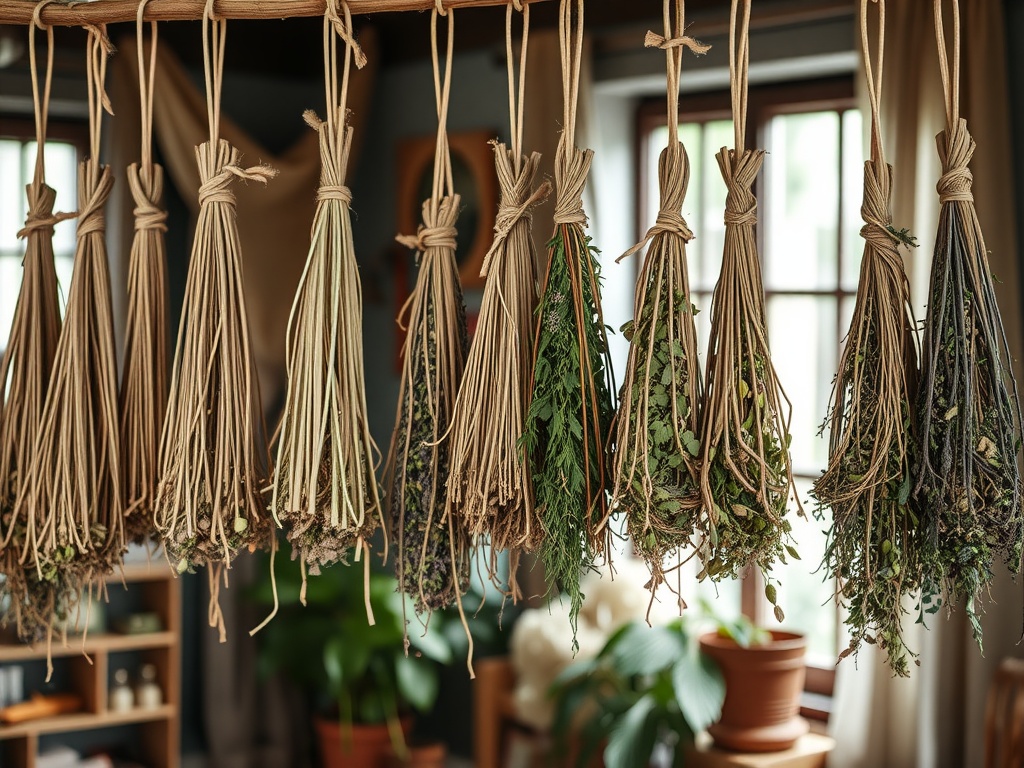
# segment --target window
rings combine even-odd
[[[0,355],[6,347],[21,283],[25,242],[16,236],[24,225],[28,205],[25,190],[32,178],[36,159],[36,142],[29,136],[33,133],[31,125],[4,120],[0,125]],[[78,131],[72,129],[50,131],[56,137],[45,145],[46,181],[56,192],[55,211],[75,211],[76,205],[79,150]],[[62,292],[69,286],[75,249],[75,225],[73,221],[59,223],[55,228],[53,242],[56,272]]]
[[[747,140],[769,151],[755,190],[759,204],[758,238],[765,286],[768,327],[776,370],[792,405],[792,455],[798,492],[808,514],[806,522],[793,515],[794,535],[802,559],[773,569],[781,582],[780,601],[786,612],[785,626],[806,633],[808,640],[808,692],[830,695],[840,640],[839,615],[832,602],[833,585],[818,569],[825,547],[824,524],[814,520],[808,491],[827,461],[828,439],[818,435],[827,411],[841,343],[849,323],[856,294],[862,245],[859,235],[863,153],[861,115],[855,108],[852,77],[750,90]],[[723,219],[726,190],[714,154],[734,141],[728,93],[682,97],[679,132],[690,159],[691,175],[683,213],[696,236],[687,249],[693,303],[698,307],[697,325],[703,364],[709,336],[712,293],[720,272],[725,230]],[[668,136],[663,102],[642,105],[639,114],[640,227],[645,228],[656,218],[658,203],[657,162]],[[695,584],[695,565],[689,579],[683,577],[684,599],[714,598],[716,608],[725,615],[743,613],[762,624],[774,625],[759,574],[722,585]]]

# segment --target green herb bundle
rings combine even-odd
[[[516,110],[512,28],[513,5],[507,7],[506,35],[512,147],[494,141],[495,162],[501,197],[495,225],[495,239],[482,268],[486,281],[474,338],[454,413],[451,432],[451,472],[448,488],[449,515],[456,508],[468,537],[489,541],[491,558],[488,568],[491,580],[501,587],[498,558],[507,553],[508,591],[515,603],[523,596],[516,580],[521,554],[536,551],[543,540],[541,523],[536,514],[529,464],[519,444],[529,406],[529,371],[533,356],[534,315],[538,299],[538,264],[532,233],[532,208],[551,191],[547,180],[535,190],[534,183],[541,156],[536,152],[527,157],[521,153],[525,80],[520,76],[519,104]],[[523,8],[524,30],[519,72],[525,72],[530,11],[527,4]]]
[[[755,234],[757,201],[751,189],[764,161],[764,150],[745,150],[750,0],[744,0],[742,15],[738,13],[739,0],[732,0],[730,51],[735,150],[722,149],[716,156],[727,190],[723,263],[713,299],[705,398],[701,414],[702,426],[700,484],[707,525],[708,548],[703,551],[703,574],[715,580],[738,577],[749,567],[759,568],[766,582],[765,593],[779,621],[784,619],[769,573],[776,560],[785,561],[786,554],[798,559],[786,514],[790,498],[796,499],[789,453],[789,407],[772,364],[766,325],[764,292]]]
[[[665,49],[667,60],[669,141],[659,160],[660,207],[657,219],[644,240],[624,255],[632,255],[651,242],[636,283],[634,320],[624,325],[623,332],[630,345],[618,412],[613,509],[626,515],[627,529],[635,550],[646,562],[653,575],[649,587],[653,593],[664,580],[667,558],[688,547],[697,528],[700,504],[697,464],[699,449],[698,407],[702,392],[694,317],[697,309],[691,304],[685,246],[693,236],[681,214],[689,181],[690,166],[685,149],[678,139],[678,88],[684,46],[699,54],[709,49],[684,35],[683,4],[676,0],[674,21],[669,0],[664,3],[665,38],[649,31],[645,45]]]
[[[353,129],[346,124],[346,107],[338,93],[346,94],[353,53],[358,67],[366,61],[351,36],[351,17],[346,8],[344,21],[331,3],[324,19],[324,50],[328,119],[322,122],[310,111],[305,121],[319,133],[322,169],[309,253],[292,308],[287,339],[288,391],[280,430],[271,511],[285,528],[295,556],[300,559],[304,601],[306,571],[318,575],[321,567],[346,560],[350,549],[357,547],[356,557],[368,556],[368,541],[380,524],[380,503],[375,476],[376,448],[369,431],[363,368],[362,295],[350,216],[351,193],[345,185]],[[347,41],[343,72],[339,83],[336,28]]]
[[[820,516],[830,507],[832,515],[824,559],[826,570],[837,579],[837,598],[846,608],[851,642],[840,658],[856,653],[862,642],[874,643],[883,651],[894,674],[908,675],[908,650],[902,633],[903,599],[920,585],[920,555],[919,514],[911,494],[913,430],[912,423],[917,373],[915,325],[910,305],[909,287],[898,246],[915,243],[905,230],[897,231],[891,224],[892,167],[885,163],[879,129],[878,95],[882,84],[871,74],[881,68],[871,66],[866,22],[862,34],[872,116],[871,158],[865,163],[862,237],[865,243],[858,293],[846,345],[840,359],[831,404],[828,468],[813,486]],[[866,16],[869,0],[862,0],[861,15]]]
[[[248,329],[240,246],[231,183],[237,178],[265,183],[277,173],[266,166],[242,168],[237,150],[219,136],[219,105],[227,21],[211,19],[209,6],[203,19],[208,114],[211,138],[195,149],[200,177],[200,208],[192,250],[160,450],[160,479],[154,514],[167,556],[180,572],[207,565],[211,593],[208,620],[226,641],[226,630],[219,602],[220,585],[227,582],[227,570],[239,551],[272,543],[272,519],[266,512],[264,495],[269,465],[258,382]]]
[[[439,123],[436,146],[432,195],[423,205],[423,222],[416,236],[399,236],[398,241],[418,252],[420,272],[408,306],[408,328],[403,349],[403,367],[395,430],[389,453],[385,482],[390,491],[389,515],[391,539],[398,547],[396,566],[400,590],[413,598],[418,611],[428,612],[458,603],[469,582],[468,544],[461,524],[445,508],[450,462],[450,444],[446,438],[465,365],[468,343],[465,311],[455,255],[460,197],[454,193],[446,129],[454,34],[454,11],[448,10],[448,41],[445,73],[442,81],[437,44],[437,9],[432,12],[431,38]]]
[[[1019,572],[1024,531],[1021,479],[1018,464],[1021,447],[1021,414],[1008,345],[996,298],[983,235],[971,191],[972,176],[968,166],[976,146],[964,120],[959,118],[959,9],[954,1],[954,59],[951,79],[942,24],[942,1],[935,0],[935,19],[942,77],[946,92],[947,129],[936,138],[943,171],[938,187],[941,209],[932,267],[922,355],[922,377],[918,403],[920,450],[915,492],[921,499],[925,533],[923,546],[926,610],[936,612],[944,595],[951,601],[964,601],[975,640],[982,646],[981,602],[992,577],[994,560],[1001,557],[1013,572]]]

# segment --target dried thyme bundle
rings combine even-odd
[[[152,159],[152,124],[155,70],[158,34],[156,22],[151,22],[151,45],[148,78],[146,72],[142,15],[146,5],[145,1],[138,6],[137,47],[141,112],[141,162],[128,167],[128,180],[135,204],[135,231],[130,254],[128,280],[128,307],[125,337],[124,364],[120,395],[121,419],[121,462],[125,506],[125,537],[131,543],[144,543],[156,534],[153,507],[157,489],[159,444],[168,395],[167,310],[167,289],[165,238],[167,213],[160,207],[163,190],[163,169]]]
[[[408,306],[407,331],[403,352],[403,368],[395,430],[389,453],[385,483],[390,490],[389,509],[391,538],[398,548],[396,567],[400,591],[412,597],[419,612],[428,612],[458,603],[469,579],[468,545],[463,529],[444,508],[450,463],[450,444],[446,438],[465,364],[468,342],[465,313],[455,254],[460,197],[454,193],[446,130],[454,34],[454,12],[449,9],[446,63],[442,81],[437,42],[438,11],[434,8],[431,24],[432,54],[439,123],[436,146],[432,195],[423,205],[423,223],[415,236],[398,236],[398,241],[419,253],[419,275]]]
[[[88,27],[87,57],[90,157],[79,165],[78,182],[79,215],[74,268],[65,314],[30,467],[16,504],[27,507],[24,562],[34,566],[41,596],[57,620],[68,617],[68,607],[60,603],[82,589],[102,586],[101,581],[121,560],[125,548],[119,462],[119,434],[116,359],[103,210],[114,181],[109,167],[99,164],[102,112],[110,109],[104,89],[107,56],[112,50],[104,27]]]
[[[32,181],[27,187],[28,207],[26,225],[17,235],[26,241],[22,281],[0,370],[0,523],[3,527],[3,544],[0,555],[0,601],[5,605],[3,623],[14,622],[20,637],[32,641],[46,634],[53,620],[55,595],[45,593],[48,582],[40,581],[27,540],[28,527],[37,525],[36,510],[24,502],[17,506],[18,495],[28,476],[60,333],[61,323],[52,241],[54,225],[76,214],[53,214],[56,192],[45,184],[44,155],[53,64],[53,28],[42,26],[37,19],[41,6],[36,7],[36,19],[29,28],[29,47],[36,134],[36,159]],[[48,49],[44,84],[41,90],[38,75],[35,34],[37,25],[46,32]],[[61,595],[61,605],[67,596]]]
[[[207,101],[211,139],[196,148],[201,185],[199,189],[200,208],[192,252],[174,362],[171,388],[161,441],[159,486],[154,515],[169,558],[180,572],[208,565],[211,597],[208,621],[225,641],[226,631],[219,603],[220,577],[240,550],[265,545],[272,537],[272,523],[263,498],[268,464],[258,382],[250,344],[242,274],[242,263],[231,183],[237,178],[265,183],[277,173],[267,166],[240,167],[238,151],[219,138],[219,109],[227,21],[212,19],[212,2],[204,11],[203,24]]]
[[[915,243],[905,230],[897,231],[891,223],[892,168],[885,163],[880,135],[878,101],[881,88],[882,39],[876,66],[870,62],[866,15],[869,0],[861,0],[862,40],[871,109],[871,158],[865,163],[862,237],[866,242],[852,323],[835,380],[830,418],[829,466],[813,486],[820,516],[827,506],[833,511],[823,565],[837,580],[837,598],[846,608],[851,642],[840,658],[856,653],[862,641],[876,644],[885,652],[893,673],[908,675],[907,655],[913,655],[903,640],[901,599],[919,586],[920,558],[919,514],[911,497],[912,406],[914,402],[917,371],[914,321],[910,305],[909,286],[898,247]],[[884,0],[876,3],[884,21]]]
[[[343,21],[334,2],[329,4],[324,21],[324,48],[327,120],[322,122],[310,111],[305,120],[319,132],[322,170],[308,259],[297,290],[288,329],[288,389],[277,452],[277,464],[271,508],[302,564],[304,601],[306,570],[316,576],[322,566],[345,560],[354,545],[357,559],[364,554],[368,568],[369,539],[380,524],[380,504],[375,475],[377,449],[369,433],[363,367],[362,296],[349,209],[351,194],[345,183],[352,138],[345,105],[352,54],[360,68],[366,61],[351,35],[351,16],[345,3]],[[346,42],[343,73],[339,83],[336,31]]]
[[[533,468],[537,510],[544,527],[541,554],[550,591],[557,589],[569,597],[574,649],[578,614],[584,600],[579,581],[599,559],[610,552],[609,507],[610,474],[605,453],[613,422],[607,338],[600,302],[600,279],[596,253],[584,231],[587,218],[582,206],[582,195],[594,152],[578,150],[574,142],[583,36],[583,0],[561,0],[560,33],[563,77],[564,123],[555,161],[555,232],[549,246],[549,260],[538,308],[531,397],[523,443]],[[571,23],[574,4],[578,10],[576,24]]]
[[[750,0],[744,0],[741,16],[737,0],[733,0],[730,27],[730,63],[735,149],[722,149],[716,156],[727,190],[723,263],[713,299],[705,398],[701,415],[702,424],[700,485],[707,530],[701,532],[709,541],[701,572],[714,580],[734,578],[752,566],[760,570],[766,582],[765,593],[779,622],[785,619],[768,572],[777,559],[785,562],[786,553],[798,559],[786,514],[790,497],[796,499],[789,453],[789,407],[772,364],[766,325],[764,291],[755,235],[757,201],[751,189],[763,163],[765,151],[745,149]]]
[[[494,242],[485,260],[481,274],[487,278],[474,339],[451,425],[451,471],[448,488],[448,515],[457,512],[468,535],[473,538],[487,537],[491,548],[490,577],[496,581],[500,553],[508,553],[508,590],[515,602],[522,597],[516,578],[521,553],[536,551],[542,540],[542,527],[535,510],[529,466],[519,444],[529,404],[528,371],[533,359],[533,325],[538,296],[538,268],[532,233],[531,208],[549,194],[549,182],[533,189],[540,155],[523,156],[521,152],[525,82],[520,76],[518,110],[516,104],[512,46],[512,4],[507,9],[506,38],[512,142],[512,149],[495,141],[495,163],[502,197],[496,220]],[[529,23],[529,5],[523,7],[524,29],[519,71],[525,72]]]
[[[941,73],[946,95],[947,129],[936,138],[943,171],[938,187],[941,209],[932,268],[922,355],[922,378],[918,404],[920,450],[915,495],[920,495],[925,534],[923,544],[925,598],[935,613],[943,596],[964,603],[976,642],[982,646],[981,602],[992,578],[993,561],[1000,556],[1014,573],[1019,572],[1024,528],[1021,479],[1018,464],[1021,442],[1021,414],[1006,336],[996,298],[983,235],[971,191],[972,176],[968,167],[976,145],[959,113],[959,80],[960,26],[958,3],[954,0],[953,65],[951,78],[942,26],[942,1],[935,0],[935,21]]]

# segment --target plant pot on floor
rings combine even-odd
[[[355,724],[351,726],[351,740],[349,741],[343,732],[339,720],[335,719],[318,718],[315,722],[320,746],[321,762],[322,768],[389,768],[388,757],[393,754],[391,736],[386,724],[370,725]],[[411,720],[403,719],[401,725],[406,740],[411,729]]]
[[[743,648],[730,638],[714,633],[704,634],[700,640],[701,650],[717,662],[725,680],[726,692],[721,719],[708,729],[716,744],[725,749],[743,752],[770,752],[788,749],[809,730],[808,723],[799,716],[800,696],[803,690],[806,671],[805,662],[806,640],[801,634],[771,631],[771,642]]]
[[[389,745],[385,759],[385,765],[389,768],[445,768],[447,753],[447,748],[445,744],[439,742],[427,743],[419,743],[413,742],[408,745],[407,756],[403,758],[397,754],[393,747]]]

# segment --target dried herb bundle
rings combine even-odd
[[[211,139],[196,148],[201,185],[199,191],[200,209],[192,251],[174,361],[170,396],[161,440],[160,479],[154,515],[169,558],[180,572],[209,564],[211,595],[209,621],[227,639],[219,602],[220,578],[239,550],[264,545],[271,539],[272,523],[263,498],[268,463],[258,381],[250,344],[242,275],[242,263],[231,184],[236,177],[265,183],[277,173],[267,166],[241,168],[238,151],[219,138],[219,108],[227,22],[211,19],[209,5],[203,17],[204,53]]]
[[[398,241],[419,253],[419,273],[408,309],[408,329],[403,350],[403,367],[396,426],[389,453],[385,483],[391,490],[389,505],[391,536],[398,549],[396,565],[400,591],[413,597],[418,611],[427,612],[459,602],[469,580],[468,544],[462,527],[444,510],[450,463],[450,444],[444,437],[449,427],[465,365],[468,342],[465,313],[455,253],[460,198],[453,190],[446,129],[454,34],[453,10],[446,12],[449,20],[445,73],[442,82],[437,44],[437,9],[433,10],[431,27],[434,74],[439,117],[432,196],[423,205],[423,223],[415,236],[399,236]]]
[[[37,524],[36,511],[25,503],[17,505],[19,493],[28,476],[39,428],[42,422],[44,402],[60,334],[61,322],[52,241],[54,225],[76,214],[53,214],[56,192],[45,184],[44,154],[53,63],[53,28],[44,26],[48,45],[45,78],[42,90],[39,83],[35,34],[38,21],[29,27],[29,46],[37,147],[33,179],[27,187],[28,209],[25,227],[17,235],[26,241],[22,280],[10,333],[0,367],[0,518],[4,542],[0,552],[0,601],[6,606],[2,621],[15,623],[19,636],[32,641],[46,634],[55,613],[31,562],[22,562],[31,552],[26,539],[29,525]]]
[[[287,353],[289,382],[277,453],[277,462],[271,510],[286,530],[294,552],[301,560],[304,592],[306,568],[315,576],[321,567],[345,560],[351,547],[357,546],[357,557],[368,551],[368,541],[380,523],[380,501],[374,474],[377,450],[369,432],[363,367],[362,296],[349,209],[351,194],[345,183],[353,130],[347,123],[344,96],[339,96],[336,30],[347,40],[340,93],[346,94],[353,51],[359,67],[366,62],[351,36],[351,18],[346,5],[344,22],[332,2],[324,19],[324,51],[328,117],[324,122],[308,111],[305,119],[319,133],[322,169],[309,254],[297,291],[289,323]]]
[[[560,28],[565,114],[555,165],[555,232],[549,246],[549,260],[538,307],[531,401],[522,442],[533,468],[537,508],[545,530],[540,553],[550,590],[559,589],[570,598],[570,621],[575,639],[578,614],[584,600],[579,581],[610,548],[608,492],[611,480],[605,453],[613,420],[606,328],[601,310],[599,265],[584,229],[587,221],[581,198],[594,153],[575,148],[575,125],[583,35],[583,0],[561,0]],[[573,5],[577,6],[577,23],[572,25]]]
[[[881,85],[872,72],[881,73],[881,59],[874,68],[870,60],[866,15],[869,0],[861,0],[862,35],[872,116],[871,158],[865,163],[862,237],[865,244],[859,287],[849,334],[839,364],[831,404],[828,468],[813,486],[820,517],[827,506],[833,511],[823,565],[837,580],[837,598],[847,609],[851,642],[840,658],[856,653],[862,641],[876,644],[885,652],[893,673],[908,675],[907,655],[913,655],[903,640],[901,599],[919,586],[920,558],[919,515],[911,495],[912,412],[917,378],[915,325],[910,306],[909,285],[898,248],[903,244],[913,244],[913,238],[892,226],[890,199],[893,169],[885,163],[879,129],[878,97]],[[878,1],[879,13],[884,15],[884,2]]]
[[[158,35],[156,22],[151,22],[150,62],[147,76],[144,48],[142,15],[146,4],[141,2],[138,13],[137,38],[142,134],[141,162],[128,167],[128,180],[135,204],[135,231],[130,254],[128,280],[128,307],[125,337],[124,364],[120,395],[121,419],[121,462],[125,506],[125,537],[129,542],[144,543],[156,534],[153,506],[156,495],[160,436],[168,397],[167,290],[165,239],[167,213],[160,207],[163,190],[163,169],[152,159],[152,123],[155,69]]]
[[[689,181],[689,161],[684,147],[678,139],[678,89],[684,46],[698,54],[709,50],[684,34],[683,4],[676,1],[674,21],[668,0],[664,5],[666,38],[649,31],[645,45],[665,49],[667,59],[669,142],[659,159],[660,204],[657,219],[644,240],[623,256],[631,255],[651,241],[635,289],[635,317],[622,328],[630,347],[618,412],[613,508],[626,514],[627,529],[635,549],[647,563],[653,577],[648,585],[652,594],[665,579],[665,561],[689,545],[697,527],[700,502],[696,461],[699,451],[698,407],[702,392],[694,317],[696,310],[691,304],[685,245],[694,237],[681,213]]]
[[[466,533],[473,538],[487,537],[491,546],[490,576],[496,581],[500,552],[508,552],[508,590],[515,602],[522,596],[516,578],[521,553],[536,551],[542,540],[542,527],[535,510],[529,467],[519,442],[523,432],[530,396],[528,372],[533,358],[534,314],[538,298],[537,259],[532,234],[531,208],[549,194],[549,182],[533,189],[540,156],[537,152],[526,158],[521,154],[524,80],[520,77],[519,110],[515,105],[515,78],[513,68],[511,25],[513,6],[508,5],[506,35],[513,148],[494,142],[495,162],[502,197],[495,224],[495,240],[485,260],[482,273],[487,278],[474,339],[451,425],[451,471],[448,488],[449,515],[457,509]],[[519,72],[525,72],[529,19],[529,5],[523,7],[524,29]]]
[[[976,145],[959,113],[959,8],[954,0],[954,59],[951,79],[943,34],[941,0],[935,0],[935,19],[942,77],[946,93],[947,129],[936,138],[943,171],[938,187],[941,209],[933,260],[922,356],[922,378],[918,404],[920,450],[914,495],[920,495],[925,534],[923,546],[925,598],[931,612],[938,611],[943,594],[953,601],[963,600],[976,642],[982,645],[981,600],[992,578],[993,561],[1000,556],[1015,574],[1020,569],[1024,516],[1018,460],[1021,448],[1021,413],[1004,329],[996,299],[983,236],[971,190],[972,176],[968,167]]]
[[[121,560],[125,548],[120,477],[116,358],[103,209],[114,183],[109,166],[99,165],[101,113],[110,109],[104,90],[107,54],[112,50],[104,27],[89,27],[87,55],[91,156],[80,164],[78,178],[79,215],[74,270],[69,290],[64,323],[59,339],[29,471],[16,503],[27,507],[23,562],[32,565],[40,582],[37,596],[58,619],[67,618],[68,606],[60,604],[84,588],[92,589]]]
[[[766,582],[765,593],[779,621],[785,619],[768,572],[777,559],[784,562],[787,553],[799,560],[786,516],[789,498],[796,499],[789,453],[789,406],[772,364],[766,325],[764,291],[755,235],[757,201],[751,189],[764,161],[764,150],[745,150],[750,0],[743,0],[742,16],[736,0],[732,0],[730,54],[735,150],[722,149],[716,156],[727,190],[723,263],[713,299],[705,398],[701,416],[702,427],[700,484],[710,549],[705,553],[702,573],[715,580],[737,577],[748,567],[758,567]]]

